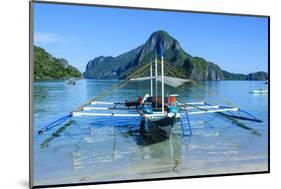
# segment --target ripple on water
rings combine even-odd
[[[159,176],[175,176],[175,174],[204,174],[208,170],[222,170],[226,167],[231,171],[239,171],[240,164],[246,166],[252,162],[267,162],[267,98],[263,97],[255,98],[248,93],[249,89],[255,87],[260,88],[259,82],[242,82],[223,81],[219,82],[201,82],[211,90],[215,90],[215,99],[223,103],[222,98],[229,98],[243,108],[258,115],[265,122],[257,123],[241,122],[244,124],[259,131],[262,135],[254,135],[252,130],[248,130],[242,127],[240,123],[229,121],[213,115],[195,116],[190,116],[193,133],[192,137],[182,137],[180,124],[174,127],[170,140],[155,142],[148,141],[140,142],[140,136],[138,130],[140,121],[133,118],[125,119],[111,118],[94,118],[78,117],[72,119],[73,123],[62,132],[55,136],[51,135],[60,127],[46,133],[48,135],[34,136],[35,153],[35,178],[46,184],[48,179],[55,180],[49,184],[53,184],[65,178],[74,178],[70,181],[96,181],[118,179],[158,177]],[[77,85],[71,88],[61,83],[48,82],[48,86],[42,83],[35,86],[35,97],[34,108],[36,112],[34,116],[34,130],[38,131],[41,126],[78,106],[107,86],[113,85],[111,81],[80,80]],[[125,87],[124,90],[117,91],[105,101],[122,101],[126,99],[135,99],[136,94],[145,94],[150,84],[137,86],[133,85]],[[182,101],[190,102],[198,100],[198,95],[193,94],[190,90],[182,88],[177,92]],[[174,93],[174,89],[166,88],[170,95]],[[47,139],[46,145],[43,149],[39,147]],[[249,165],[249,171],[254,170]],[[189,124],[185,120],[183,125]],[[228,168],[230,166],[235,167],[235,169]],[[203,96],[205,91],[200,91]],[[80,81],[84,85],[79,85]],[[126,89],[126,95],[123,94]],[[63,101],[63,109],[61,104]]]

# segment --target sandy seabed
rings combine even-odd
[[[35,183],[36,186],[43,185],[65,184],[78,183],[82,183],[101,182],[126,180],[149,179],[165,178],[180,177],[203,176],[208,176],[223,174],[251,173],[254,172],[264,172],[268,171],[268,163],[263,162],[259,163],[256,162],[252,163],[248,162],[244,164],[229,165],[209,167],[210,168],[188,168],[188,166],[183,167],[183,165],[178,167],[174,166],[172,167],[169,165],[164,165],[160,167],[154,168],[149,169],[140,165],[131,168],[135,171],[129,170],[131,171],[125,170],[117,170],[114,172],[108,172],[108,173],[78,176],[74,176],[56,179],[38,180]]]

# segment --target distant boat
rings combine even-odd
[[[76,84],[76,80],[74,78],[70,78],[69,80],[68,78],[67,84],[74,85]]]
[[[255,89],[257,90],[253,90],[249,93],[260,94],[264,94],[268,93],[268,89]]]
[[[267,79],[264,83],[264,84],[268,84],[268,80]]]

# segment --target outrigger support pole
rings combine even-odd
[[[227,117],[236,119],[240,120],[244,120],[249,121],[256,122],[260,123],[263,122],[263,121],[257,118],[248,112],[239,108],[239,112],[241,112],[249,116],[250,117],[247,117],[239,115],[235,115],[229,112],[228,113],[230,114],[227,114],[223,112],[216,112],[219,114]],[[232,107],[226,106],[218,106],[221,108],[230,108]],[[209,105],[210,105],[212,104],[206,103],[204,104]]]
[[[164,97],[164,65],[163,54],[161,57],[161,82],[162,96],[162,114],[164,114],[164,102],[165,104]]]
[[[158,73],[157,66],[157,55],[155,55],[155,94],[156,98],[154,99],[156,100],[155,103],[157,109],[157,97],[158,99],[157,94],[157,80],[158,78],[157,79],[158,75],[157,71]]]
[[[47,131],[57,126],[62,123],[68,119],[72,117],[72,113],[70,113],[66,115],[48,124],[43,127],[38,132],[38,134],[42,134],[42,133]]]
[[[153,74],[153,67],[151,63],[150,68],[150,74],[151,80],[150,78],[151,82],[150,80],[151,84],[150,82],[151,86],[151,89],[150,96],[153,96],[153,78],[152,80]]]

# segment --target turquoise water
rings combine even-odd
[[[169,140],[158,142],[144,140],[138,133],[140,119],[134,117],[128,118],[82,117],[76,117],[41,135],[37,134],[41,127],[73,110],[112,85],[119,81],[89,80],[79,80],[76,85],[68,85],[65,81],[45,82],[34,82],[34,100],[33,104],[34,118],[34,185],[49,184],[56,184],[120,180],[199,175],[240,172],[267,171],[268,147],[268,95],[255,95],[248,92],[254,89],[268,88],[262,81],[220,81],[198,82],[194,84],[187,84],[176,89],[167,86],[165,89],[168,94],[179,94],[178,101],[182,102],[205,101],[214,104],[221,104],[237,106],[250,112],[264,122],[258,123],[244,121],[236,122],[224,118],[216,114],[202,115],[192,115],[191,120],[193,133],[192,137],[182,137],[179,126],[175,127]],[[110,101],[121,102],[125,100],[133,100],[150,92],[149,82],[134,82],[120,89],[112,91],[101,101]]]

